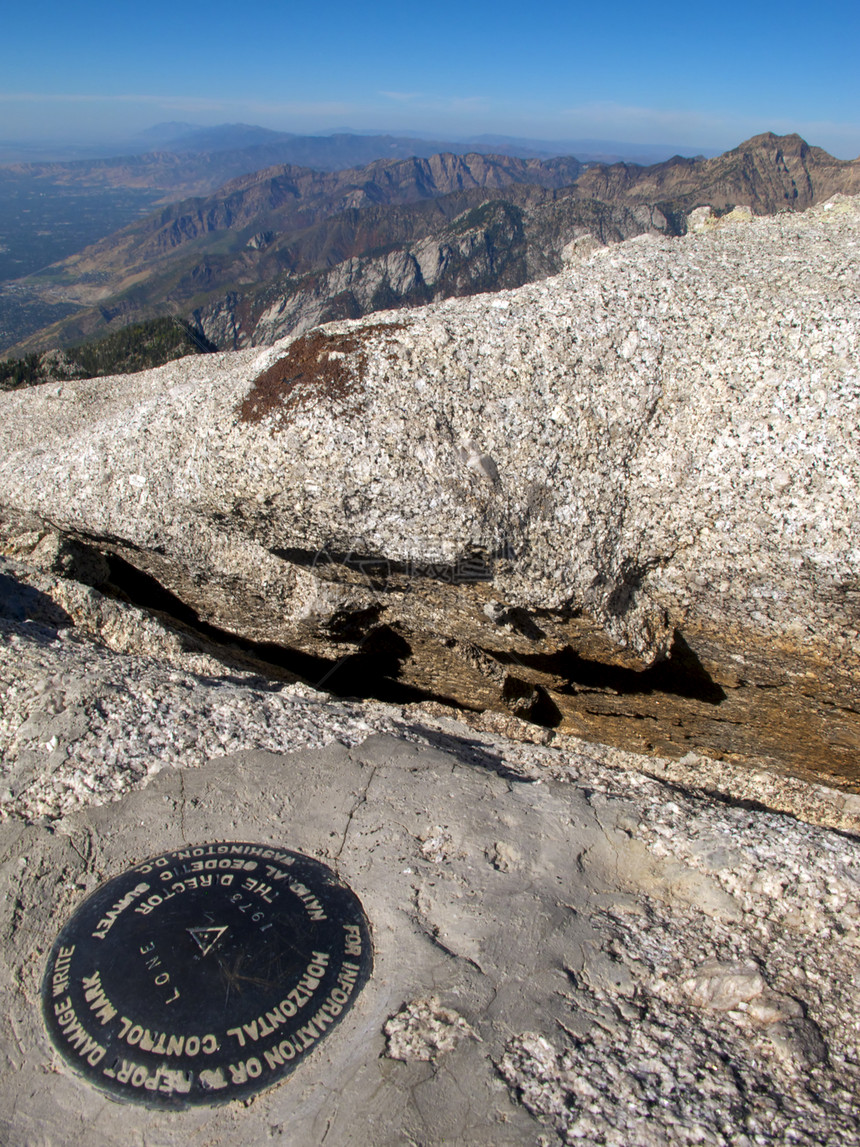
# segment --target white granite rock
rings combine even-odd
[[[0,396],[0,486],[4,511],[93,538],[142,564],[207,618],[250,637],[297,642],[315,628],[304,602],[301,568],[320,550],[366,553],[415,571],[483,559],[497,598],[529,610],[586,611],[617,646],[648,662],[687,618],[856,663],[860,390],[858,383],[858,248],[860,205],[840,197],[807,213],[734,221],[676,240],[647,236],[599,251],[557,278],[511,291],[330,327],[312,344],[292,344],[314,361],[252,413],[255,377],[289,354],[289,340],[266,351],[195,358],[136,376],[46,387]],[[387,606],[392,620],[408,607],[394,594]]]

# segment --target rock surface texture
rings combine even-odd
[[[107,602],[97,621],[98,594],[48,580],[7,565],[0,622],[3,699],[0,744],[8,772],[0,839],[0,1006],[7,1019],[0,1032],[0,1139],[11,1147],[34,1145],[233,1147],[272,1141],[293,1147],[420,1144],[549,1146],[554,1143],[665,1145],[857,1144],[860,1013],[855,985],[860,929],[860,819],[834,791],[819,790],[818,819],[843,824],[842,833],[702,793],[694,771],[672,786],[642,774],[631,754],[578,744],[556,747],[517,743],[418,707],[337,702],[302,685],[279,685],[173,643],[137,610]],[[225,838],[293,848],[325,861],[359,895],[372,925],[375,973],[341,1026],[285,1081],[248,1102],[176,1113],[116,1105],[69,1070],[52,1048],[40,1017],[39,992],[45,957],[60,926],[98,883],[164,850]]]
[[[235,1147],[272,1142],[291,1147],[510,1147],[581,1143],[590,1147],[844,1147],[860,1143],[860,1003],[856,989],[860,925],[860,801],[858,775],[858,251],[860,202],[840,197],[801,216],[697,215],[686,239],[644,238],[572,259],[570,270],[544,284],[366,322],[331,325],[266,349],[197,358],[134,376],[54,384],[0,396],[0,1007],[0,1141],[12,1147]],[[52,1046],[40,1016],[40,985],[53,939],[90,890],[159,852],[221,839],[288,847],[324,861],[360,898],[373,930],[373,975],[340,1025],[281,1083],[245,1102],[176,1112],[115,1105],[71,1070]],[[338,683],[342,694],[384,685],[408,695],[398,704],[335,698],[308,685]],[[146,980],[133,950],[127,974]]]
[[[453,301],[381,321],[335,324],[266,350],[195,359],[135,376],[45,387],[1,397],[0,484],[7,554],[27,558],[57,533],[149,575],[203,621],[251,641],[300,649],[331,669],[345,655],[360,653],[366,670],[474,708],[497,707],[542,724],[648,752],[770,758],[784,768],[857,782],[858,704],[858,339],[859,201],[839,197],[805,213],[757,220],[739,212],[677,240],[649,236],[596,252],[555,279],[502,294]]]

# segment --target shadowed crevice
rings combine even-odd
[[[100,588],[140,607],[154,611],[249,663],[255,671],[284,679],[299,679],[341,698],[370,699],[399,704],[433,700],[456,709],[482,711],[487,702],[471,705],[461,696],[447,695],[443,681],[441,690],[429,691],[402,681],[416,657],[408,633],[384,622],[381,604],[356,612],[334,613],[327,628],[330,640],[350,646],[341,658],[309,653],[288,646],[244,639],[201,620],[195,610],[152,577],[117,555],[109,555],[109,581]],[[675,633],[669,659],[640,672],[583,658],[570,647],[554,654],[486,652],[499,664],[510,668],[494,708],[547,729],[557,728],[564,722],[563,697],[592,692],[619,695],[667,694],[718,706],[727,696],[711,678],[680,633]],[[533,680],[530,671],[568,683],[547,687]],[[452,681],[452,695],[458,691]]]
[[[431,700],[456,708],[465,708],[453,698],[419,689],[397,680],[401,665],[411,654],[411,647],[403,636],[387,625],[377,625],[368,631],[344,616],[338,636],[350,640],[361,639],[358,651],[337,659],[311,654],[279,644],[251,641],[203,621],[194,609],[162,585],[157,579],[135,567],[116,554],[108,556],[109,582],[100,587],[102,591],[141,608],[155,612],[230,652],[244,655],[255,662],[258,670],[270,669],[275,677],[299,678],[308,684],[341,698],[370,699],[396,704],[405,704]],[[372,623],[376,618],[369,615],[363,621]]]
[[[495,654],[497,660],[504,664],[517,665],[564,679],[569,685],[555,690],[560,695],[577,693],[591,689],[626,695],[665,693],[718,706],[726,697],[724,690],[712,679],[680,633],[675,631],[669,658],[644,670],[634,670],[583,658],[569,647],[554,654]]]

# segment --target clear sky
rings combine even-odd
[[[119,0],[9,0],[1,23],[0,140],[48,138],[76,141],[126,137],[157,122],[176,119],[202,125],[241,121],[304,134],[340,127],[431,132],[447,137],[489,133],[549,139],[594,138],[726,149],[761,131],[796,132],[844,159],[860,156],[860,4],[857,0],[671,5],[558,2],[438,0],[423,6],[387,0],[372,4],[259,0],[250,5],[198,0]]]

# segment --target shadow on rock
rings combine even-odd
[[[500,754],[488,751],[482,741],[443,732],[438,729],[416,723],[405,727],[411,732],[419,736],[429,745],[435,749],[453,756],[468,765],[488,770],[505,779],[522,783],[533,781],[531,776],[511,769]]]
[[[31,622],[56,629],[70,628],[74,623],[69,614],[44,593],[30,586],[21,583],[11,576],[0,573],[0,617],[16,622]]]

